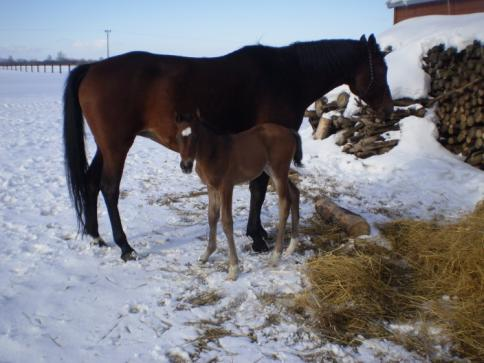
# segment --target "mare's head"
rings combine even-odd
[[[175,113],[175,118],[177,129],[176,137],[178,146],[178,150],[181,156],[180,166],[183,172],[188,174],[192,172],[197,149],[199,125],[198,115],[188,113],[184,114]]]
[[[362,60],[356,70],[354,79],[350,80],[349,85],[351,91],[362,99],[374,110],[379,114],[384,116],[385,118],[389,116],[393,110],[393,102],[387,81],[387,67],[384,58],[385,53],[381,52],[373,34],[371,34],[368,39],[363,35],[360,40],[363,51]]]

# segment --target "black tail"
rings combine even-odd
[[[64,93],[64,132],[63,132],[65,156],[65,166],[67,182],[71,199],[74,205],[76,212],[79,232],[85,234],[85,225],[84,212],[87,202],[87,174],[88,164],[86,156],[84,140],[84,125],[82,112],[78,97],[78,91],[80,83],[86,74],[90,66],[88,63],[84,65],[80,65],[73,69],[67,78]]]
[[[297,167],[301,167],[303,166],[302,163],[303,154],[302,149],[302,143],[301,138],[298,132],[297,131],[293,131],[293,134],[296,140],[296,150],[293,159],[294,163]]]

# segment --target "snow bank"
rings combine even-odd
[[[484,13],[475,13],[477,14],[448,16],[444,15],[437,15],[414,18],[400,22],[378,36],[378,41],[383,50],[386,46],[392,46],[393,52],[386,56],[386,60],[388,67],[388,80],[393,98],[399,98],[406,97],[415,98],[427,97],[429,89],[429,79],[423,70],[421,64],[422,58],[430,48],[441,43],[448,47],[455,47],[460,50],[475,40],[484,40]]]

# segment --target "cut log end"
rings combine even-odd
[[[342,227],[350,237],[357,237],[363,235],[369,235],[371,230],[370,226],[364,218],[357,214],[339,206],[326,197],[320,197],[315,203],[316,210],[320,217],[325,221],[329,223],[334,223]]]

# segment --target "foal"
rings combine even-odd
[[[217,135],[198,117],[190,114],[182,115],[176,114],[177,141],[181,158],[180,167],[184,173],[191,173],[196,159],[196,171],[202,181],[208,188],[208,215],[210,231],[208,245],[200,260],[203,264],[216,249],[216,229],[221,208],[223,230],[227,238],[229,250],[229,279],[236,280],[239,271],[237,255],[233,236],[232,197],[234,185],[253,180],[265,172],[273,179],[279,198],[279,221],[275,247],[271,257],[271,264],[276,265],[280,259],[285,228],[290,208],[292,225],[290,244],[286,252],[287,256],[297,248],[298,242],[299,206],[299,189],[287,178],[292,159],[297,166],[301,166],[302,152],[300,136],[297,132],[273,123],[261,124],[241,133],[232,135]]]

